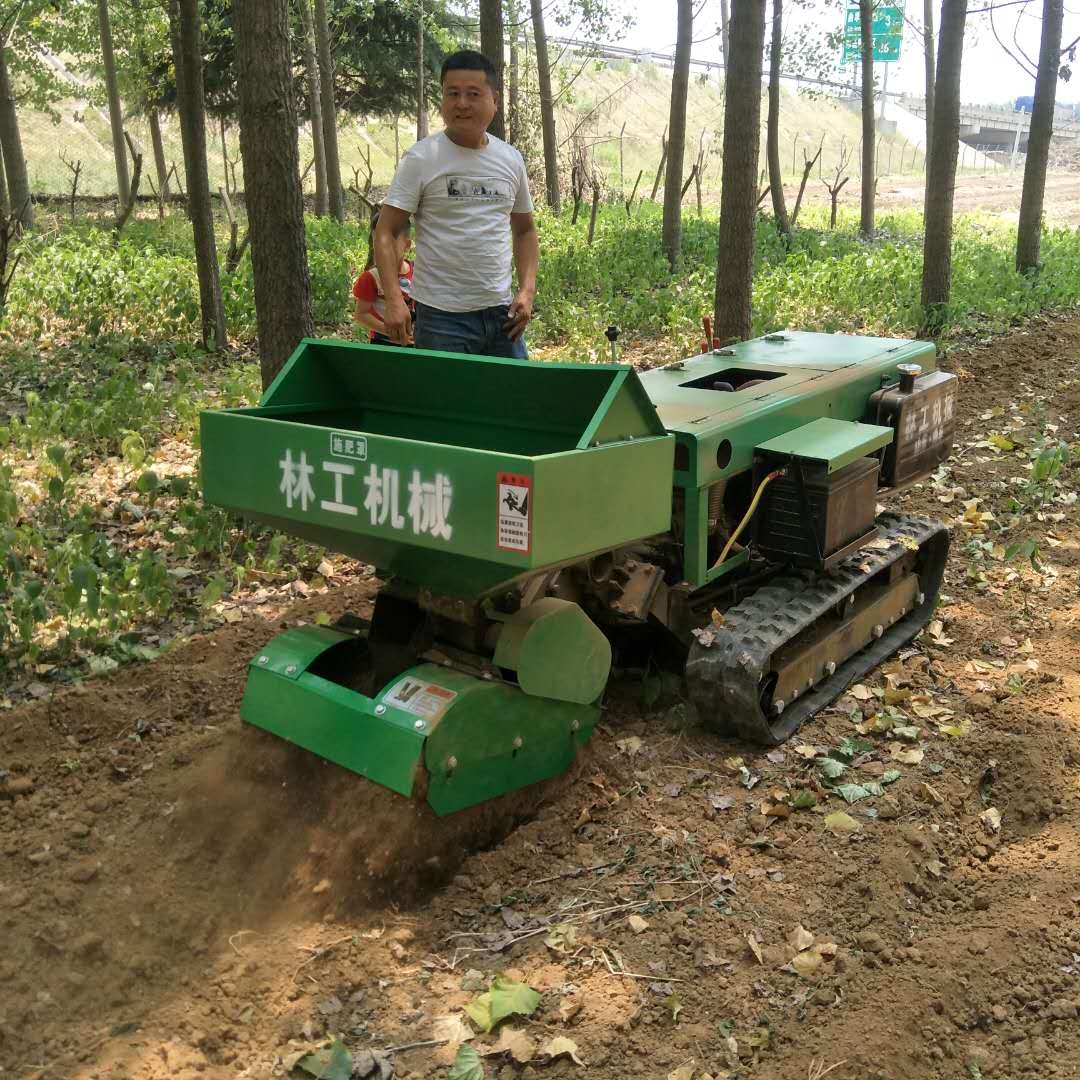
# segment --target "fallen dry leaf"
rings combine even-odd
[[[800,924],[795,927],[787,937],[788,943],[800,953],[810,948],[814,943],[814,935],[806,929]]]
[[[445,1040],[454,1048],[462,1043],[472,1040],[476,1036],[472,1028],[466,1021],[464,1015],[459,1013],[435,1017],[432,1026],[432,1038],[436,1040]]]
[[[574,1063],[582,1067],[586,1064],[578,1056],[578,1048],[575,1042],[567,1037],[553,1037],[539,1049],[539,1054],[554,1058],[565,1055],[570,1057]]]
[[[925,755],[924,750],[920,747],[907,746],[899,742],[890,742],[887,747],[892,759],[902,764],[917,765],[921,763]]]
[[[648,921],[639,915],[631,914],[627,921],[630,928],[635,934],[640,934],[647,930],[650,925]]]
[[[499,1040],[492,1046],[485,1048],[480,1051],[483,1056],[490,1056],[496,1054],[508,1053],[517,1062],[523,1064],[530,1062],[536,1056],[536,1045],[523,1030],[509,1027],[503,1027],[500,1032]]]
[[[644,743],[640,736],[632,735],[616,741],[616,745],[618,749],[629,756],[634,756],[640,752]]]
[[[666,1080],[692,1080],[696,1069],[696,1062],[692,1059],[689,1063],[679,1067],[667,1074]]]
[[[874,695],[871,689],[863,684],[854,684],[848,691],[856,700],[863,701],[868,701],[872,699]]]
[[[922,798],[937,805],[944,805],[944,797],[929,783],[924,782],[917,785],[915,790],[917,795]]]
[[[821,967],[823,960],[822,955],[814,950],[797,953],[790,963],[791,968],[799,975],[804,978],[810,978],[816,974]]]
[[[846,835],[854,833],[860,830],[862,826],[853,818],[842,810],[827,815],[824,819],[825,828],[836,835]]]
[[[763,955],[760,943],[757,939],[755,933],[752,932],[746,936],[747,944],[757,960],[759,964],[763,964]]]
[[[581,1012],[584,1003],[576,997],[565,997],[560,1001],[558,1009],[560,1020],[564,1023],[568,1023]]]

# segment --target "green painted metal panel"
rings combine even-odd
[[[825,462],[830,474],[890,443],[893,438],[893,430],[887,427],[827,418],[821,418],[760,444],[757,449],[774,454],[794,456]]]
[[[306,338],[262,397],[262,407],[290,407],[308,414],[307,422],[365,433],[528,455],[574,449],[599,412],[612,406],[608,393],[614,383],[628,403],[623,412],[635,414],[624,435],[665,434],[633,371],[625,365],[556,364]]]
[[[585,452],[555,455],[534,459],[534,565],[539,567],[564,563],[669,530],[671,517],[670,508],[674,441],[670,436],[661,439],[651,438],[599,447]],[[567,539],[572,538],[577,553],[571,557]]]
[[[936,367],[933,343],[877,338],[787,331],[694,357],[644,374],[641,381],[665,426],[685,448],[686,467],[673,473],[674,484],[683,490],[685,503],[684,578],[697,588],[730,570],[731,560],[721,569],[708,566],[706,546],[708,487],[750,469],[756,446],[822,418],[857,422],[865,418],[869,396],[884,384],[898,381],[897,364],[917,362],[928,372]],[[707,388],[733,370],[766,380],[731,392]]]
[[[384,716],[375,715],[372,699],[308,672],[293,679],[251,666],[240,713],[243,720],[406,796],[411,796],[423,753],[424,733],[412,729],[411,718],[388,710]]]
[[[863,419],[869,395],[881,387],[883,381],[896,382],[898,364],[916,362],[927,372],[936,367],[933,343],[867,337],[786,331],[775,340],[762,338],[732,346],[729,355],[706,354],[685,360],[681,369],[670,366],[645,373],[641,380],[667,429],[692,442],[690,478],[701,487],[750,468],[754,446],[823,416],[855,421]],[[730,368],[780,373],[780,377],[734,393],[683,386]],[[727,466],[720,468],[716,456],[723,442],[731,448]]]
[[[313,662],[329,648],[351,639],[351,635],[326,627],[316,626],[293,627],[278,635],[250,661],[250,666],[264,669],[275,674],[294,679],[299,677]]]
[[[568,770],[579,747],[590,737],[600,714],[597,707],[534,697],[509,684],[476,680],[457,672],[428,665],[414,669],[415,676],[433,681],[458,695],[432,730],[425,746],[424,758],[428,774],[427,799],[437,814],[444,815],[558,775]]]
[[[205,499],[442,592],[475,596],[540,566],[570,562],[666,529],[673,447],[632,369],[616,365],[556,365],[308,340],[297,350],[256,408],[204,411],[201,434]],[[622,497],[632,480],[637,499]],[[576,448],[589,435],[589,447]]]
[[[497,667],[515,672],[519,685],[529,695],[592,705],[600,698],[607,683],[611,667],[612,650],[609,641],[578,604],[551,596],[543,597],[514,613],[503,622],[493,658]]]

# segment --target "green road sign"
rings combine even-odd
[[[874,62],[892,62],[899,61],[903,31],[903,8],[895,6],[885,6],[874,10],[872,19],[873,57]],[[845,20],[842,63],[857,62],[861,57],[860,9],[856,6],[847,8]]]

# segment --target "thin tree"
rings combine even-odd
[[[152,104],[146,111],[146,115],[151,136],[151,142],[158,182],[159,198],[163,204],[169,195],[169,171],[165,156],[159,112]]]
[[[730,21],[728,0],[720,0],[721,16],[721,40],[722,58],[726,80],[729,55],[729,27]]]
[[[226,325],[221,291],[208,175],[200,9],[199,0],[169,0],[168,12],[177,90],[177,108],[180,124],[188,192],[188,213],[192,224],[200,295],[203,345],[209,348],[221,348],[226,342]]]
[[[33,227],[34,216],[27,167],[23,151],[16,104],[7,64],[8,41],[0,41],[0,150],[2,154],[10,203],[16,220],[22,228]]]
[[[268,386],[301,339],[314,331],[299,168],[298,134],[290,44],[288,0],[233,0],[237,55],[240,132],[263,387]],[[326,0],[318,0],[324,12]]]
[[[1046,174],[1054,118],[1056,90],[1060,67],[1063,14],[1063,0],[1043,0],[1043,19],[1039,60],[1030,125],[1017,235],[1015,263],[1018,273],[1038,269],[1039,261]]]
[[[873,39],[872,28],[874,0],[859,0],[862,75],[861,88],[862,152],[860,226],[860,234],[868,240],[874,233],[875,190],[876,184],[876,131],[874,105]]]
[[[951,286],[951,250],[954,192],[959,142],[960,114],[960,76],[967,8],[966,0],[943,0],[942,4],[935,87],[935,113],[927,185],[922,289],[923,323],[920,336],[934,336],[942,329]]]
[[[317,216],[326,216],[329,210],[329,203],[321,95],[320,70],[316,53],[316,38],[310,0],[297,0],[301,15],[304,38],[304,63],[306,71],[316,185],[315,212]]]
[[[97,6],[104,78],[106,88],[119,200],[122,207],[130,200],[130,181],[123,125],[123,117],[108,9],[108,0],[98,0]]]
[[[507,104],[506,108],[507,126],[507,140],[514,143],[520,143],[522,139],[521,125],[520,78],[519,48],[520,40],[519,12],[515,0],[507,0],[507,15],[509,22],[508,44],[509,48],[509,76],[507,86]]]
[[[417,35],[417,140],[426,138],[428,134],[428,114],[425,85],[425,33],[424,0],[418,0]]]
[[[549,208],[557,215],[561,209],[561,204],[553,96],[543,11],[543,0],[530,0],[539,95],[544,154],[546,196]]]
[[[681,257],[681,208],[683,188],[683,170],[685,150],[686,115],[693,28],[694,0],[677,0],[677,40],[672,80],[669,119],[669,145],[665,183],[662,234],[662,247],[673,271]]]
[[[929,169],[929,157],[932,138],[935,97],[935,50],[934,27],[934,0],[923,0],[924,5],[923,16],[923,32],[925,83],[925,138],[924,169],[928,175]]]
[[[752,320],[751,300],[757,197],[757,173],[760,144],[760,94],[764,37],[765,0],[732,0],[730,27],[730,60],[725,82],[723,164],[715,302],[715,333],[723,341],[749,338]]]
[[[345,218],[344,193],[342,186],[334,88],[334,69],[330,43],[327,0],[315,0],[315,25],[321,93],[322,122],[324,137],[324,151],[330,216],[343,223]],[[276,1],[267,7],[276,8]],[[245,161],[245,177],[247,174],[247,166]]]
[[[780,159],[779,135],[780,91],[780,74],[782,51],[782,25],[783,15],[782,0],[772,0],[772,23],[771,30],[767,130],[767,153],[769,177],[775,224],[780,235],[788,242],[791,238],[791,225],[786,208]]]
[[[504,58],[504,40],[502,0],[479,0],[480,50],[491,62],[496,69],[496,84],[499,88],[496,114],[488,130],[493,135],[501,139],[506,138],[503,84]]]
[[[6,175],[3,164],[3,159],[2,146],[0,146],[0,216],[10,216],[11,212],[11,208]],[[72,216],[74,219],[74,212]]]

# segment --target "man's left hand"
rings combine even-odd
[[[523,290],[516,295],[508,309],[507,318],[503,328],[510,340],[516,340],[521,337],[533,316],[533,298],[532,294]]]

